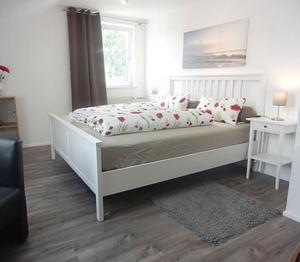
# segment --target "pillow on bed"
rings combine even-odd
[[[176,95],[172,96],[168,95],[169,96],[159,96],[156,100],[156,101],[159,105],[159,107],[163,109],[178,110],[186,110],[188,106],[189,100],[188,96],[184,95]]]
[[[249,118],[258,116],[257,115],[257,114],[254,108],[248,106],[244,106],[239,114],[238,118],[238,122],[246,122],[244,123],[250,122],[245,119]]]
[[[158,103],[158,106],[163,109],[168,109],[169,101],[169,96],[158,96],[155,100],[156,103]]]
[[[192,109],[196,109],[199,104],[199,101],[189,101],[187,108]]]
[[[169,102],[169,106],[168,108],[172,110],[186,110],[188,106],[189,100],[188,96],[184,95],[173,95],[175,96],[171,96]]]
[[[212,97],[208,97],[202,96],[204,97],[201,97],[200,101],[197,107],[198,110],[204,111],[213,115],[214,119],[219,122],[224,122],[232,125],[236,125],[238,121],[238,117],[243,106],[246,100],[245,98],[236,98],[238,99],[232,98],[233,99],[228,98],[218,99]]]

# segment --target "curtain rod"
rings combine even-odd
[[[71,6],[59,6],[57,7],[62,8],[63,11],[68,12],[69,7],[70,8],[75,8],[76,10],[77,11],[82,11],[80,10],[89,11],[92,13],[100,13],[100,11],[96,9],[84,8],[82,6],[82,8]]]
[[[147,22],[148,21],[140,19],[142,20],[132,18],[124,17],[116,15],[112,15],[99,12],[101,11],[97,9],[82,8],[76,7],[72,7],[74,8],[75,8],[78,13],[81,10],[89,11],[93,14],[94,13],[100,13],[101,15],[101,17],[113,19],[126,21],[127,22],[136,23],[141,25],[142,24],[147,24]],[[63,6],[59,6],[63,11],[68,12],[68,10],[69,6]],[[73,6],[70,6],[71,7]]]

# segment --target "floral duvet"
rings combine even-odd
[[[213,121],[213,116],[209,113],[195,109],[183,110],[167,110],[162,108],[155,103],[148,102],[141,102],[143,103],[122,104],[110,105],[77,109],[73,112],[70,115],[71,120],[80,123],[85,124],[93,128],[104,136],[108,136],[140,132],[153,131],[174,128],[192,127],[193,126],[210,125]]]

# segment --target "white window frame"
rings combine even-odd
[[[128,70],[129,81],[125,83],[110,83],[106,82],[106,87],[109,88],[135,88],[135,72],[136,68],[135,63],[135,30],[134,26],[129,25],[115,22],[110,22],[102,21],[102,30],[108,29],[111,30],[127,31],[129,33],[128,54],[129,55],[128,59],[128,63],[129,71]]]

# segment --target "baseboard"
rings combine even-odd
[[[283,213],[284,216],[293,220],[299,223],[300,223],[300,216],[295,214],[296,213],[293,213],[289,211],[285,210]]]
[[[24,148],[35,147],[42,146],[46,146],[50,145],[50,143],[48,140],[47,142],[33,143],[24,143],[23,146]]]

